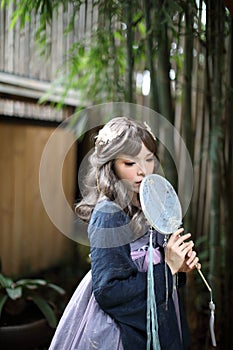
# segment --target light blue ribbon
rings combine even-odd
[[[161,349],[159,340],[158,331],[157,310],[155,298],[154,287],[153,261],[153,246],[152,242],[153,230],[151,226],[150,230],[149,251],[149,262],[147,274],[147,350],[151,350],[151,339],[153,346],[153,350],[159,350]]]

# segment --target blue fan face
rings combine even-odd
[[[182,212],[180,202],[178,197],[174,189],[170,183],[163,177],[157,174],[153,174],[145,177],[142,182],[140,189],[140,198],[142,209],[146,218],[151,226],[152,226],[159,232],[166,235],[174,232],[181,226],[182,222]]]

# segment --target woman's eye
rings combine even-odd
[[[136,163],[134,162],[125,162],[125,165],[128,166],[132,166]]]
[[[150,162],[154,161],[154,160],[153,156],[152,158],[149,158],[145,161]]]

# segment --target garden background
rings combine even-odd
[[[41,155],[48,138],[58,125],[77,111],[92,105],[108,102],[128,102],[147,106],[161,114],[173,124],[184,139],[193,163],[194,175],[194,189],[191,203],[183,223],[192,234],[202,264],[202,268],[213,289],[216,312],[215,326],[218,349],[228,349],[232,348],[233,280],[232,276],[233,256],[232,252],[233,242],[231,225],[233,192],[232,136],[233,132],[233,1],[174,0],[93,1],[26,0],[2,1],[0,11],[0,170],[1,177],[0,188],[1,193],[0,254],[3,272],[13,276],[38,274],[42,271],[60,266],[67,270],[70,263],[77,271],[77,280],[88,268],[88,250],[64,237],[50,221],[41,202],[38,181],[38,172]],[[209,294],[198,275],[194,273],[188,280],[184,298],[192,336],[191,349],[211,349],[208,327],[209,312],[208,308]],[[77,177],[78,165],[87,147],[84,142],[74,145],[67,156],[63,171],[64,190],[72,207],[78,195]],[[176,170],[167,154],[161,156],[167,179],[176,186],[177,180]],[[54,149],[54,157],[60,154],[67,141],[62,135],[59,146]],[[48,182],[55,176],[57,169],[48,169]],[[54,200],[59,204],[59,196],[54,188]],[[176,151],[179,156],[179,145]]]

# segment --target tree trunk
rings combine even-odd
[[[151,82],[150,103],[150,107],[157,112],[159,108],[158,103],[157,81],[156,76],[154,61],[155,61],[155,54],[153,46],[154,46],[154,37],[153,39],[154,28],[152,27],[151,18],[152,5],[150,0],[143,2],[144,6],[144,13],[146,28],[146,34],[147,32],[146,41],[146,60],[148,63],[149,68],[150,72]]]
[[[188,2],[184,5],[185,21],[186,26],[185,29],[184,56],[184,67],[183,65],[184,75],[183,95],[182,104],[182,121],[183,131],[182,136],[184,136],[185,143],[190,155],[192,162],[194,157],[194,147],[193,143],[194,141],[192,117],[192,81],[193,59],[193,6]],[[192,212],[190,207],[185,217],[185,225],[192,233]],[[188,180],[185,179],[184,188],[185,192],[185,187]]]
[[[192,114],[192,88],[193,54],[193,6],[188,2],[184,2],[183,6],[185,17],[185,26],[184,49],[183,75],[182,96],[182,137],[183,137],[193,163],[194,157],[194,146],[193,144],[194,140]],[[198,316],[196,310],[193,306],[192,300],[195,300],[197,287],[196,284],[195,274],[190,274],[188,277],[188,281],[185,292],[185,299],[189,324],[192,325],[192,331],[196,332],[197,318]],[[195,239],[195,232],[193,231],[192,216],[192,209],[190,206],[184,218],[184,226],[187,231],[193,233],[192,239]],[[187,186],[189,186],[188,180],[185,176],[185,168],[184,171],[184,176],[183,191],[185,191]],[[192,333],[191,340],[191,347],[195,347],[196,340]]]
[[[132,20],[132,7],[131,1],[127,0],[126,5],[125,3],[127,26],[127,35],[126,48],[127,56],[126,60],[127,64],[126,75],[126,86],[125,91],[126,101],[129,102],[133,102],[133,74],[134,68],[133,47],[133,41]]]
[[[222,121],[221,119],[223,110],[222,103],[222,94],[223,58],[224,52],[223,47],[224,39],[224,10],[222,0],[217,0],[214,4],[211,0],[207,0],[207,11],[208,15],[207,22],[207,44],[209,44],[209,57],[211,70],[210,74],[212,81],[210,115],[210,158],[211,180],[211,194],[210,217],[210,237],[209,235],[210,244],[209,280],[214,292],[214,297],[216,305],[219,306],[217,310],[218,314],[216,326],[216,330],[219,332],[222,328],[221,323],[221,285],[220,281],[221,265],[221,258],[222,254],[221,249],[221,229],[220,225],[221,215],[220,207],[221,179],[221,163],[222,155],[221,151],[222,137]]]
[[[233,200],[233,141],[232,143],[233,127],[232,115],[233,105],[233,18],[231,21],[231,32],[229,44],[229,53],[230,57],[229,62],[229,77],[227,93],[228,97],[226,104],[226,112],[225,135],[225,144],[224,175],[223,179],[224,187],[224,219],[226,227],[225,248],[225,266],[224,283],[225,287],[224,314],[225,315],[223,324],[224,334],[224,349],[229,349],[233,347],[232,333],[233,297],[233,256],[232,252],[233,242],[232,228],[233,208],[232,204]]]
[[[162,0],[154,0],[155,19],[156,27],[155,29],[157,46],[158,46],[157,53],[158,57],[157,74],[157,84],[158,98],[159,112],[174,126],[174,115],[170,82],[170,76],[169,78],[170,68],[170,55],[167,22],[166,15],[166,8]],[[163,165],[164,165],[165,175],[175,188],[177,188],[177,174],[173,159],[175,156],[175,152],[173,152],[172,158],[169,152],[166,152],[164,156]],[[165,134],[167,145],[167,149],[174,151],[174,135],[172,132],[171,128],[168,130],[162,130]]]

